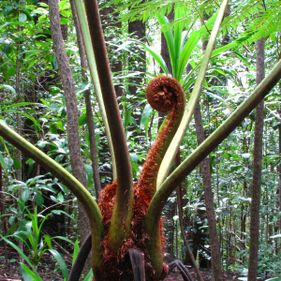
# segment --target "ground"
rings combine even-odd
[[[0,281],[20,281],[22,280],[20,272],[20,267],[19,265],[21,261],[18,255],[14,250],[7,246],[0,245]],[[38,272],[44,281],[62,281],[61,275],[54,270],[55,264],[47,253],[44,257],[44,263],[38,267]]]
[[[10,248],[6,246],[0,245],[0,281],[22,281],[21,276],[19,270],[19,263],[21,262],[17,253]],[[40,275],[44,281],[63,281],[63,279],[60,274],[60,273],[55,271],[55,263],[49,255],[45,255],[41,266],[39,266],[38,271]],[[178,272],[171,272],[165,279],[165,281],[181,281],[183,280],[181,276]],[[238,280],[236,275],[231,273],[224,273],[224,281]],[[205,281],[211,281],[211,271],[203,271],[202,274]],[[191,273],[194,277],[194,272],[191,271]]]
[[[181,273],[175,272],[173,272],[169,274],[170,275],[166,277],[164,281],[183,281],[183,279],[180,274]],[[226,273],[225,272],[223,281],[238,281],[237,276],[238,275],[230,273]],[[205,281],[211,281],[211,273],[209,270],[207,271],[202,272],[202,276],[204,280]],[[191,274],[194,279],[194,281],[196,280],[194,272],[191,272]]]

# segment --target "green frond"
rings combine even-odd
[[[225,20],[222,26],[222,31],[226,34],[231,34],[232,30],[240,30],[238,34],[234,34],[234,37],[238,37],[247,35],[248,37],[247,43],[251,43],[263,37],[265,38],[275,32],[281,32],[281,17],[280,0],[269,0],[265,1],[265,8],[263,5],[263,1],[257,0],[237,0],[230,3],[230,14]],[[200,19],[204,19],[205,15],[211,15],[218,7],[218,0],[169,0],[165,1],[161,0],[150,0],[146,1],[140,0],[111,0],[104,3],[105,6],[111,6],[114,4],[123,21],[143,20],[144,21],[151,18],[154,18],[156,14],[162,16],[168,15],[172,10],[174,5],[175,11],[178,7],[182,16],[180,20],[185,26]]]

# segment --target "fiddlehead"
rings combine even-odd
[[[163,270],[165,271],[165,265],[163,268],[163,256],[164,240],[162,228],[162,223],[160,220],[160,226],[157,237],[149,237],[147,240],[147,235],[144,224],[144,219],[150,202],[156,190],[156,181],[161,162],[166,152],[168,147],[176,132],[184,112],[185,102],[184,92],[178,81],[173,78],[165,76],[160,76],[150,81],[146,91],[146,96],[148,101],[153,108],[161,112],[168,113],[168,115],[164,121],[159,131],[157,138],[149,151],[145,161],[143,167],[139,180],[134,189],[135,199],[133,228],[133,232],[136,236],[135,243],[138,247],[147,251],[145,256],[151,259],[145,264],[149,266],[151,263],[155,275],[159,278]],[[153,243],[158,245],[158,249],[154,252],[150,251],[149,243],[153,240],[157,242]],[[145,271],[151,271],[149,268]]]
[[[156,182],[157,176],[161,162],[168,147],[177,129],[182,117],[185,105],[185,99],[183,90],[178,81],[172,77],[164,76],[160,76],[151,80],[147,87],[146,94],[147,99],[151,106],[158,111],[164,113],[169,113],[162,125],[159,132],[156,140],[149,151],[146,159],[136,188],[143,191],[140,193],[145,193],[149,202],[156,189]]]

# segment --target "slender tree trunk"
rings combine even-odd
[[[250,210],[250,249],[248,269],[248,281],[255,281],[257,277],[258,260],[259,238],[259,230],[260,220],[259,211],[260,207],[261,187],[262,165],[262,140],[263,134],[264,114],[263,110],[264,106],[263,100],[257,107],[256,111],[255,130],[254,144],[253,167],[253,174],[252,191],[251,189],[252,196],[252,200]],[[265,39],[257,40],[256,47],[256,52],[257,56],[256,63],[256,83],[259,84],[264,77],[264,47]]]
[[[86,176],[80,148],[80,140],[78,124],[78,109],[74,83],[68,57],[67,57],[64,45],[63,37],[61,29],[59,11],[58,4],[58,0],[49,0],[49,9],[51,33],[54,45],[54,49],[58,64],[63,88],[66,101],[67,121],[67,127],[68,145],[70,153],[70,159],[73,175],[86,187]],[[79,219],[81,239],[84,240],[84,236],[89,232],[88,220],[84,211],[79,204]]]
[[[173,219],[176,213],[176,203],[175,201],[171,201],[167,203],[164,210],[165,224],[165,230],[166,246],[165,251],[172,256],[174,256],[174,234],[175,226],[174,219]]]
[[[5,194],[3,193],[4,191],[4,179],[3,168],[1,164],[0,165],[0,216],[3,218],[1,219],[0,232],[1,232],[5,235],[7,233],[8,229],[8,223],[7,218],[8,217],[4,216],[5,208]],[[8,254],[7,256],[8,251],[6,243],[5,242],[3,252],[5,260],[6,263],[7,261]]]
[[[16,94],[16,102],[20,103],[22,101],[21,86],[21,72],[20,67],[21,69],[20,55],[20,51],[21,47],[20,43],[17,43],[17,48],[16,67],[16,82],[15,86]],[[15,168],[16,174],[16,179],[20,181],[22,181],[23,177],[22,166],[22,153],[20,150],[16,149],[15,154],[15,159],[16,159],[18,163],[18,167]],[[16,129],[19,134],[22,134],[23,129],[22,131],[23,123],[20,114],[21,113],[16,113],[16,124],[17,128]],[[19,32],[21,28],[19,25],[18,30]]]
[[[100,176],[98,166],[98,155],[96,143],[96,139],[94,121],[94,116],[92,106],[91,97],[91,93],[89,89],[84,91],[86,110],[87,120],[87,124],[89,136],[90,150],[90,155],[92,163],[93,178],[95,187],[96,196],[98,199],[98,195],[101,189]],[[81,63],[82,73],[82,79],[87,82],[87,78],[86,69],[88,68],[85,49],[83,41],[81,29],[79,23],[78,17],[74,0],[70,0],[72,11],[73,18],[76,30],[77,37],[77,41],[79,49]]]
[[[281,214],[281,161],[279,161],[279,164],[277,168],[278,178],[278,187],[277,192],[279,196],[278,205],[279,203],[279,210]],[[278,130],[279,146],[279,159],[281,159],[281,122],[280,122],[278,126]],[[280,235],[281,233],[281,216],[278,223],[279,231]],[[281,105],[279,105],[279,121],[281,121],[281,109]],[[281,49],[278,56],[279,61],[281,58]],[[281,95],[281,83],[279,83],[279,91]],[[280,34],[279,41],[281,44],[281,36]],[[280,245],[279,247],[281,247],[281,242]]]
[[[4,213],[5,207],[4,201],[5,197],[3,192],[4,192],[3,175],[3,169],[1,163],[0,165],[0,213],[1,217]],[[6,234],[7,229],[6,224],[6,218],[3,215],[2,219],[1,227],[4,234]]]
[[[187,218],[188,214],[184,213],[184,206],[187,205],[187,201],[184,197],[184,188],[183,184],[181,184],[177,187],[176,191],[177,201],[178,212],[179,220],[179,226],[181,231],[182,237],[184,243],[184,247],[188,252],[187,256],[188,255],[190,258],[190,252],[192,255],[192,251],[189,244],[187,237],[186,228],[188,224],[188,220]],[[178,166],[180,163],[181,162],[179,152],[176,157],[176,165]],[[184,260],[185,263],[186,257],[186,253],[184,253],[185,256],[183,260]]]
[[[208,221],[209,231],[210,246],[211,250],[212,260],[211,262],[212,268],[213,279],[217,281],[223,280],[221,268],[221,262],[220,249],[218,235],[216,227],[216,223],[214,205],[214,197],[212,189],[211,179],[210,158],[208,157],[202,161],[201,168],[201,172],[203,181],[205,202],[206,206],[206,212]],[[201,144],[205,139],[204,129],[203,128],[200,107],[199,103],[197,103],[194,113],[195,120],[195,124],[197,136],[198,144]]]
[[[281,214],[281,162],[279,162],[278,169],[279,179],[278,183],[279,185],[278,189],[279,197],[279,210]],[[280,123],[278,127],[279,135],[279,159],[281,159],[281,125]],[[281,218],[280,216],[279,223],[279,230],[281,234]],[[281,120],[281,111],[279,114]]]
[[[242,204],[241,206],[240,221],[240,240],[242,245],[241,245],[244,251],[246,247],[245,239],[246,229],[246,223],[248,210],[247,206],[244,205],[246,204]],[[244,180],[243,185],[243,192],[242,196],[248,197],[246,196],[248,196],[247,192],[248,188],[246,180]],[[243,261],[245,261],[245,257],[243,255],[242,260]]]

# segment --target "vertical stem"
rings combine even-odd
[[[109,122],[109,128],[111,133],[113,145],[114,154],[116,162],[117,181],[118,185],[116,194],[116,198],[111,221],[110,232],[110,243],[113,249],[117,250],[120,246],[124,238],[129,233],[132,210],[133,195],[132,188],[132,174],[130,160],[125,135],[124,129],[120,114],[112,81],[111,72],[108,58],[98,9],[98,5],[96,0],[85,0],[85,5],[90,32],[95,55],[100,84],[105,103],[105,108]]]
[[[2,216],[4,213],[5,206],[4,203],[4,195],[3,191],[4,193],[3,180],[3,169],[1,163],[0,165],[0,215]],[[6,227],[6,219],[3,215],[2,220],[2,230],[4,234],[5,234],[7,230]]]
[[[281,214],[281,163],[280,161],[278,167],[279,181],[279,185],[278,189],[279,197],[279,210]],[[279,135],[279,159],[281,159],[281,122],[278,127]],[[279,230],[281,234],[281,218],[280,216],[279,223]],[[281,111],[279,114],[281,120]]]
[[[259,242],[259,230],[260,220],[259,211],[260,207],[261,187],[262,165],[262,144],[264,117],[264,102],[263,101],[257,106],[256,113],[255,127],[254,148],[253,171],[253,180],[251,194],[252,192],[252,198],[250,210],[250,251],[248,269],[248,281],[255,281],[257,277],[258,258]],[[261,39],[257,41],[256,46],[257,59],[256,62],[256,83],[259,84],[264,77],[264,46],[265,40]]]
[[[22,101],[21,86],[21,63],[20,59],[21,51],[21,43],[17,41],[16,46],[17,50],[16,57],[16,83],[15,87],[16,93],[16,102],[18,103]],[[15,167],[16,178],[19,182],[23,180],[23,172],[22,165],[23,159],[22,152],[18,149],[16,149],[15,153],[15,157],[18,162],[18,167]],[[23,123],[21,118],[20,113],[16,112],[16,131],[20,134],[22,134],[23,130]],[[19,246],[23,251],[23,242],[19,240]],[[22,26],[20,24],[17,28],[18,33],[22,30]],[[23,220],[23,215],[22,213],[19,215],[21,220],[22,218]],[[19,4],[19,8],[18,13],[20,13],[21,7]],[[20,257],[20,261],[22,262],[23,261],[22,257]]]
[[[16,93],[16,102],[20,103],[22,99],[21,90],[21,83],[20,85],[21,78],[20,67],[21,69],[20,55],[20,51],[21,47],[20,43],[17,43],[16,67],[16,83],[15,87]],[[16,150],[16,158],[18,162],[18,168],[16,168],[16,176],[17,180],[22,181],[23,176],[22,171],[22,153],[20,150]],[[21,118],[20,113],[16,113],[16,129],[19,134],[22,134],[22,126],[23,124]],[[21,30],[21,26],[18,26],[17,30],[19,31]]]

